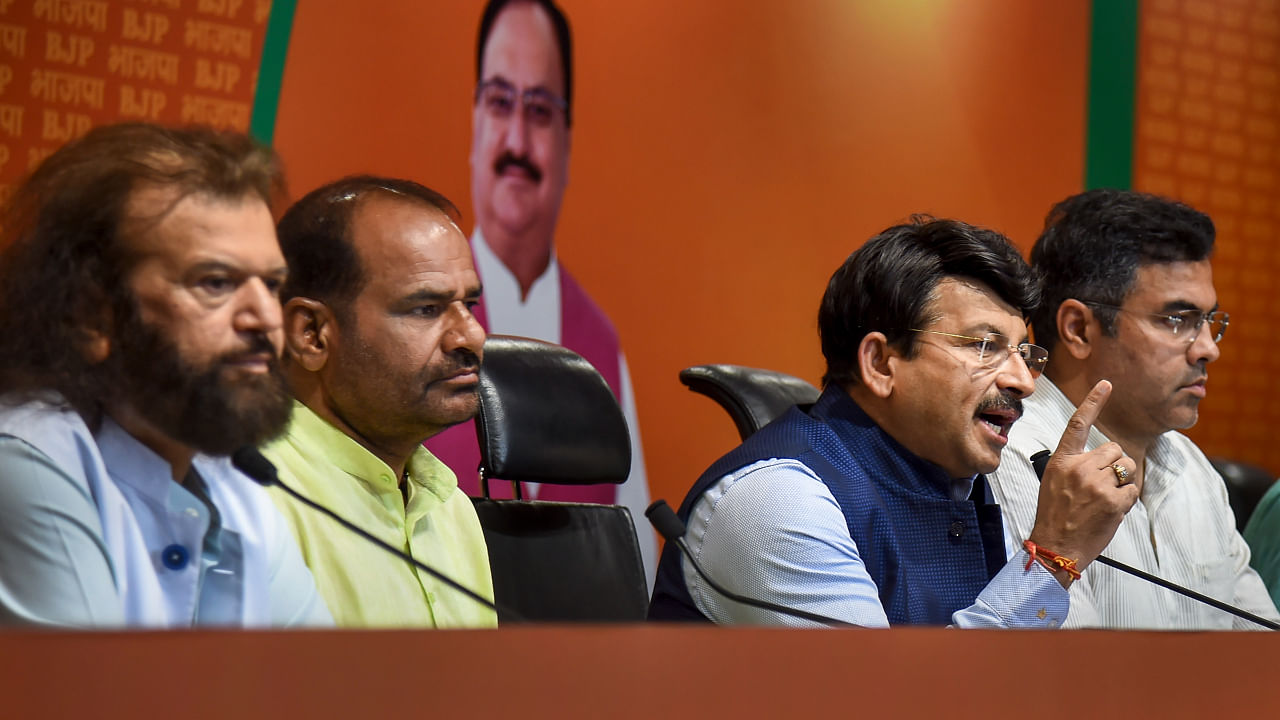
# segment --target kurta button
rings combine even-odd
[[[185,547],[179,544],[171,544],[163,549],[161,555],[162,561],[166,568],[177,571],[181,570],[187,566],[189,558],[189,552]]]
[[[965,527],[963,522],[959,520],[954,520],[950,526],[949,533],[952,538],[961,538],[964,533]]]

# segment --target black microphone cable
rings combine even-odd
[[[1102,555],[1098,555],[1095,559],[1099,563],[1116,569],[1210,606],[1272,630],[1280,630],[1280,624],[1182,586]],[[1030,456],[1030,460],[1038,479],[1042,481],[1051,453],[1047,450],[1042,450]]]
[[[306,497],[280,481],[275,466],[254,447],[246,446],[235,451],[231,458],[234,466],[250,478],[264,486],[277,486],[296,499],[328,516],[366,540],[406,561],[436,579],[478,603],[513,621],[523,620],[518,613],[505,606],[501,607],[483,596],[399,549],[381,540],[324,506]]]
[[[646,516],[666,541],[675,544],[692,565],[697,574],[718,593],[734,601],[754,607],[835,627],[860,627],[849,622],[740,595],[726,589],[711,579],[701,567],[683,540],[687,528],[666,501],[661,498],[651,504],[645,512]]]

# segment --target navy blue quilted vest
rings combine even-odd
[[[795,407],[715,463],[695,484],[678,511],[685,522],[698,497],[725,474],[768,458],[795,458],[814,471],[829,488],[840,507],[891,624],[950,624],[953,612],[971,605],[984,587],[1006,562],[999,507],[985,502],[982,482],[975,484],[974,500],[952,501],[949,496],[950,479],[944,470],[912,454],[882,431],[840,387],[828,387],[807,415]],[[678,549],[668,542],[661,557],[649,618],[663,621],[706,620],[693,603],[684,583]]]

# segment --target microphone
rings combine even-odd
[[[366,540],[406,561],[441,582],[489,609],[500,612],[497,604],[397,548],[381,540],[327,508],[304,496],[279,480],[276,467],[253,446],[245,446],[235,451],[231,457],[233,465],[250,478],[265,487],[278,486],[291,496],[310,507],[323,513]],[[524,619],[504,606],[501,610],[501,614],[513,620],[519,621]]]
[[[1030,458],[1034,471],[1037,477],[1038,481],[1042,481],[1051,455],[1050,450],[1042,450],[1031,455]]]
[[[674,543],[688,560],[698,575],[718,593],[734,601],[754,607],[830,626],[843,627],[858,627],[849,622],[740,595],[726,589],[711,579],[701,567],[682,539],[687,528],[664,499],[654,501],[646,510],[645,514],[659,534],[669,543]]]
[[[1280,630],[1280,624],[1200,593],[1181,586],[1154,575],[1099,554],[1095,560],[1102,564],[1116,569],[1147,581],[1187,597],[1272,630]],[[1030,460],[1038,479],[1042,481],[1051,455],[1050,450],[1042,450],[1031,455]]]

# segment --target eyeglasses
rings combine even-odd
[[[968,348],[976,354],[978,365],[985,369],[994,369],[999,367],[1015,354],[1021,357],[1033,377],[1039,377],[1047,363],[1050,353],[1044,348],[1030,343],[1010,344],[1009,339],[1000,333],[991,333],[983,337],[970,336],[929,330],[912,329],[911,332],[934,334],[969,341],[961,347]]]
[[[549,127],[555,118],[556,111],[566,114],[567,120],[568,104],[563,98],[544,88],[539,87],[527,88],[521,91],[505,80],[493,78],[479,84],[476,89],[475,102],[481,105],[490,116],[499,119],[508,119],[516,109],[518,105],[522,106],[523,118],[528,124],[542,128]]]
[[[1128,310],[1118,306],[1092,301],[1081,301],[1088,305],[1107,308],[1136,315],[1144,315],[1154,318],[1175,337],[1185,337],[1188,344],[1194,343],[1202,327],[1208,322],[1213,340],[1216,344],[1221,342],[1229,325],[1229,314],[1221,311],[1213,311],[1207,312],[1196,309],[1190,309],[1157,313],[1145,313]]]

